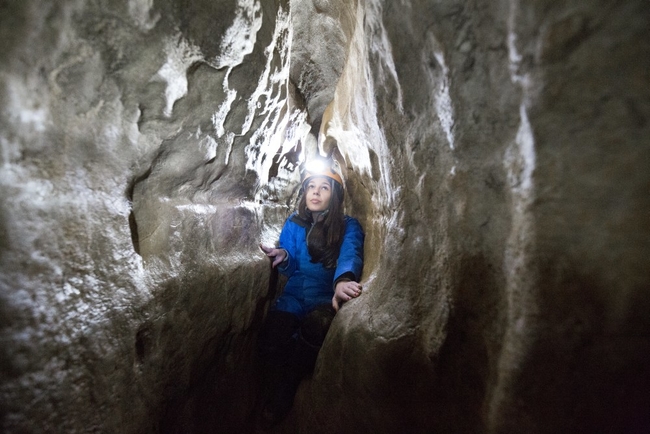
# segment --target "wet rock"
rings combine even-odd
[[[292,414],[275,432],[351,433],[438,432],[645,432],[650,425],[649,319],[650,198],[648,191],[650,92],[650,11],[645,1],[561,3],[505,1],[443,2],[194,0],[82,2],[67,0],[54,4],[6,2],[0,8],[0,339],[0,424],[5,432],[253,432],[257,382],[255,339],[265,312],[280,287],[257,243],[273,244],[296,200],[300,163],[318,147],[345,162],[347,212],[359,218],[366,232],[364,295],[342,307],[321,351],[313,377],[302,383]]]

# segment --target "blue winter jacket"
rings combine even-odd
[[[285,223],[280,236],[279,248],[285,249],[288,253],[287,259],[279,266],[279,271],[289,277],[283,292],[274,305],[274,309],[291,313],[301,318],[319,304],[330,304],[334,293],[334,282],[344,275],[352,280],[358,281],[361,276],[363,265],[363,253],[364,235],[361,225],[355,218],[344,216],[345,230],[336,268],[327,269],[320,263],[312,263],[305,238],[311,227],[311,223],[306,222],[294,212]]]

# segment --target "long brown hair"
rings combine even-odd
[[[343,211],[344,191],[342,185],[330,178],[326,177],[330,184],[332,193],[328,210],[324,214],[324,218],[316,222],[313,222],[312,213],[308,210],[306,202],[306,195],[304,187],[307,182],[303,183],[302,195],[298,207],[298,213],[301,218],[306,221],[314,225],[309,229],[309,238],[307,239],[308,251],[312,258],[313,263],[321,262],[325,268],[335,268],[336,266],[345,229],[344,215]]]

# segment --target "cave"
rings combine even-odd
[[[364,292],[337,312],[311,376],[301,382],[290,414],[272,433],[619,433],[650,433],[650,3],[646,0],[118,0],[0,1],[0,425],[4,433],[258,433],[254,417],[260,376],[255,344],[264,317],[283,284],[258,245],[276,243],[285,218],[295,208],[304,161],[316,155],[333,155],[341,164],[346,185],[345,212],[359,219],[365,231]]]

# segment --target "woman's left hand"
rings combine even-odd
[[[272,267],[276,268],[275,267],[283,262],[287,258],[288,254],[286,250],[271,247],[267,247],[261,244],[258,245],[264,253],[269,257],[272,258]]]
[[[343,303],[359,296],[362,292],[362,286],[360,283],[352,281],[341,281],[337,283],[335,288],[335,292],[334,296],[332,300],[332,304],[333,308],[337,311]]]

